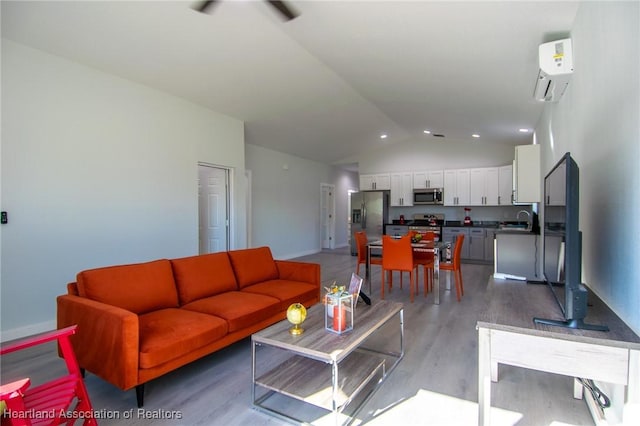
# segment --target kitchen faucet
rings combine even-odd
[[[520,221],[520,215],[521,213],[525,213],[526,214],[528,218],[527,223],[527,227],[528,229],[531,225],[531,216],[529,212],[525,210],[520,210],[517,214],[517,218],[516,216],[517,221]]]

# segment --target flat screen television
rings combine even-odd
[[[544,178],[544,190],[543,263],[544,278],[561,310],[564,320],[533,318],[536,323],[575,328],[608,331],[606,326],[587,324],[583,321],[587,314],[587,299],[588,291],[581,281],[582,251],[582,237],[579,226],[579,167],[570,154],[566,153]]]

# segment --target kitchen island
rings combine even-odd
[[[540,236],[532,232],[516,230],[503,230],[497,229],[495,232],[495,249],[494,272],[521,277],[529,281],[542,281],[539,266],[541,263],[542,250]]]

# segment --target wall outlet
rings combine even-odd
[[[2,211],[1,213],[0,211],[0,224],[7,224],[8,222],[8,216],[6,211]]]

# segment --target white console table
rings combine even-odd
[[[576,378],[591,379],[598,383],[611,384],[624,387],[624,391],[612,399],[612,407],[601,414],[589,393],[583,393],[583,387],[575,380],[573,397],[580,398],[584,395],[597,425],[606,424],[640,425],[640,338],[593,293],[589,293],[589,308],[585,322],[608,325],[610,332],[579,330],[533,323],[533,317],[561,319],[559,308],[547,285],[526,284],[518,281],[504,281],[490,279],[488,290],[488,307],[477,322],[478,338],[478,397],[480,426],[491,424],[490,414],[492,382],[498,382],[498,364],[504,364],[570,376]]]

